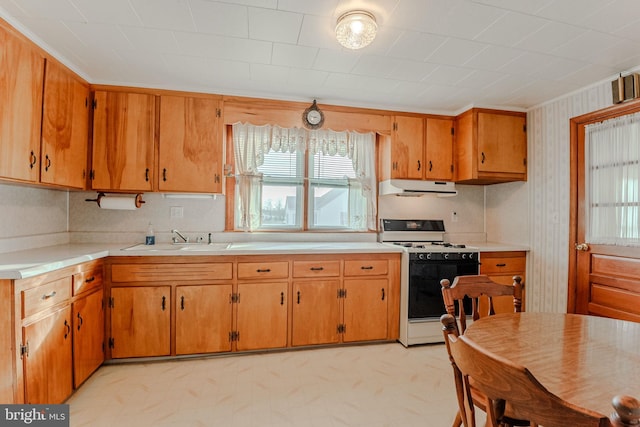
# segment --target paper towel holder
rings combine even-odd
[[[139,194],[135,194],[135,198],[134,199],[136,208],[140,208],[142,204],[146,203],[145,202],[142,198],[142,193],[137,193]],[[100,207],[100,202],[103,197],[106,197],[106,194],[104,192],[100,192],[95,199],[85,199],[85,201],[90,202],[96,202],[99,207]]]

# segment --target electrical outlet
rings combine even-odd
[[[454,222],[458,222],[458,218],[457,213],[456,211],[453,211],[451,215],[451,221]]]
[[[184,214],[184,210],[183,207],[178,207],[172,206],[170,209],[170,218],[183,218]]]

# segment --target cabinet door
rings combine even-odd
[[[293,283],[292,320],[292,345],[297,346],[334,343],[338,343],[340,338],[338,327],[340,320],[340,308],[338,293],[340,286],[338,280],[314,280],[312,281],[298,281]]]
[[[73,355],[74,377],[74,387],[77,388],[104,362],[104,317],[103,294],[102,289],[99,290],[77,300],[72,304],[73,318]]]
[[[273,283],[252,283],[238,284],[237,325],[237,331],[239,335],[237,341],[237,350],[248,350],[286,347],[287,341],[287,294],[288,286],[287,282],[277,282]]]
[[[0,177],[35,182],[39,180],[39,170],[38,161],[40,154],[40,139],[44,62],[44,58],[38,53],[25,41],[18,39],[14,33],[0,26],[0,94]]]
[[[161,96],[160,101],[159,165],[159,175],[158,190],[163,191],[181,191],[215,193],[222,193],[222,142],[219,136],[219,120],[218,116],[220,109],[219,101],[214,99],[173,96]]]
[[[72,393],[72,344],[71,307],[68,305],[35,322],[23,327],[23,341],[28,347],[28,353],[23,361],[25,385],[25,403],[32,404],[54,404],[61,403]]]
[[[519,116],[478,112],[478,172],[526,173],[527,142],[526,137],[525,118]]]
[[[88,114],[89,88],[69,71],[54,62],[47,62],[45,75],[43,108],[41,182],[83,189],[85,185],[87,158],[88,134]]]
[[[151,286],[147,287],[117,287],[111,288],[111,328],[112,348],[111,352],[113,358],[165,356],[170,354],[170,298],[171,290],[170,286]]]
[[[232,284],[221,284],[217,285],[176,286],[176,323],[175,334],[177,355],[231,351],[231,342],[228,337],[232,329],[232,307],[231,300]]]
[[[403,179],[422,179],[424,174],[424,157],[423,153],[424,139],[424,120],[418,117],[400,116],[396,116],[394,126],[391,157],[392,161],[391,169],[391,177]]]
[[[453,180],[453,132],[454,124],[452,119],[446,119],[426,118],[426,125],[425,156],[425,179],[442,180],[449,181]]]
[[[116,92],[97,91],[95,95],[93,137],[92,188],[96,190],[152,191],[155,124],[155,99],[154,95]]]
[[[368,277],[367,279],[344,279],[344,287],[346,294],[344,301],[344,321],[345,329],[343,337],[344,342],[387,339],[387,332],[388,308],[387,304],[388,296],[388,279],[384,278],[373,279]]]

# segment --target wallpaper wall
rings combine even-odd
[[[569,122],[570,118],[601,109],[612,105],[611,85],[608,81],[537,107],[528,111],[528,163],[529,167],[528,182],[529,240],[530,250],[527,268],[527,310],[538,311],[565,312],[567,301],[568,261],[569,251],[574,242],[568,242],[569,227],[570,191],[570,145]]]

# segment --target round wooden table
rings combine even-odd
[[[522,312],[518,313],[500,314],[480,319],[467,328],[465,335],[483,348],[525,367],[551,392],[563,399],[580,407],[608,415],[613,411],[611,400],[616,395],[630,395],[640,400],[640,323],[597,317],[571,314]]]

